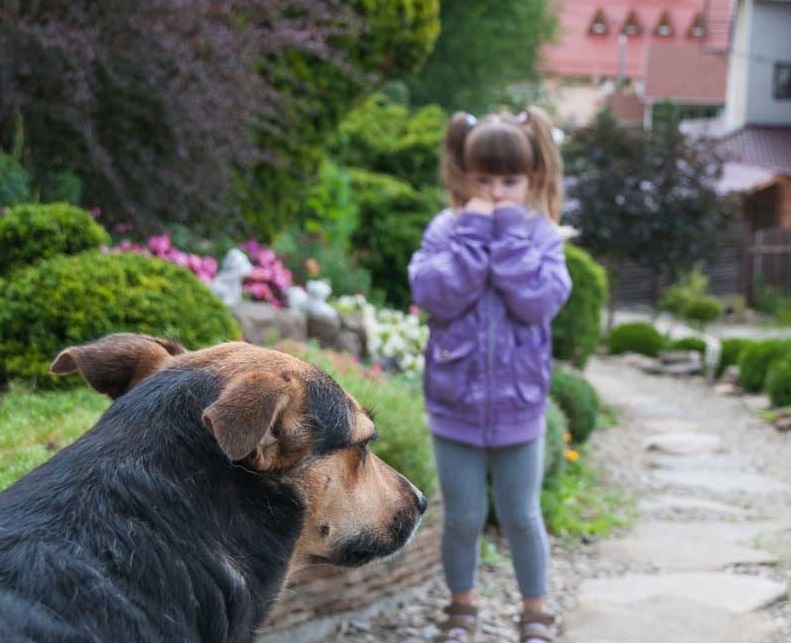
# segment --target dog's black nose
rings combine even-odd
[[[415,496],[416,504],[421,515],[425,512],[427,505],[427,500],[425,496],[415,487]]]

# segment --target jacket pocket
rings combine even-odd
[[[466,338],[457,342],[447,341],[437,341],[432,344],[429,350],[429,360],[426,373],[426,396],[434,400],[449,403],[456,403],[462,400],[469,387],[472,375],[473,361],[472,356],[476,348],[476,342],[470,338]]]
[[[543,331],[539,326],[531,326],[521,325],[515,329],[515,346],[513,362],[513,372],[516,391],[522,400],[531,405],[540,403],[545,397],[547,393],[549,377],[549,357]]]

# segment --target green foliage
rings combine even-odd
[[[439,192],[430,190],[417,191],[407,183],[387,175],[354,169],[352,173],[352,183],[359,212],[359,226],[353,237],[353,246],[357,248],[360,264],[370,272],[374,284],[385,292],[388,302],[398,308],[406,308],[411,300],[407,276],[407,266],[412,254],[419,245],[424,228],[441,207]]]
[[[570,210],[566,215],[567,221],[580,229],[579,243],[598,257],[606,258],[615,270],[623,261],[630,260],[649,269],[657,279],[663,275],[673,275],[714,254],[719,232],[738,215],[735,198],[721,196],[716,189],[723,169],[720,154],[712,142],[685,136],[677,127],[665,126],[648,131],[628,127],[618,122],[610,111],[599,113],[589,127],[575,131],[564,150],[569,182]]]
[[[50,458],[53,453],[74,441],[94,423],[109,404],[108,398],[86,387],[79,387],[71,391],[58,391],[36,392],[19,382],[12,382],[9,391],[0,398],[0,491]]]
[[[555,367],[552,374],[550,395],[558,404],[568,419],[568,430],[575,444],[580,444],[585,442],[596,428],[600,403],[596,390],[582,376]]]
[[[304,186],[312,181],[319,171],[329,140],[358,97],[383,80],[403,77],[409,74],[424,61],[433,46],[439,31],[439,0],[354,0],[347,4],[356,15],[358,28],[333,39],[334,48],[344,59],[311,54],[296,46],[281,51],[263,67],[262,75],[281,94],[274,126],[262,129],[257,136],[259,148],[267,151],[268,159],[256,167],[251,181],[239,186],[240,196],[244,204],[245,218],[259,239],[269,241],[290,224],[303,223],[303,218],[312,214],[303,208]]]
[[[686,307],[683,315],[685,319],[696,324],[701,327],[719,318],[724,313],[724,307],[721,301],[715,297],[709,296],[705,296],[690,302]]]
[[[13,270],[31,265],[38,261],[62,254],[71,255],[111,244],[110,236],[86,211],[63,203],[20,205],[8,209],[0,221],[0,274],[8,274]]]
[[[81,381],[77,377],[57,378],[48,374],[48,367],[55,355],[64,347],[90,341],[113,332],[139,332],[176,339],[192,349],[240,337],[240,327],[223,304],[187,269],[162,260],[135,254],[105,254],[98,252],[87,252],[74,256],[56,256],[16,273],[0,293],[0,361],[5,362],[9,376],[31,380],[38,386],[69,386]]]
[[[44,178],[40,187],[41,193],[41,200],[48,203],[63,202],[76,206],[80,203],[83,188],[82,181],[78,176],[71,172],[63,171],[59,171],[51,174]]]
[[[759,282],[755,288],[754,297],[754,303],[756,310],[770,315],[774,317],[777,323],[784,326],[791,326],[791,295],[778,289]]]
[[[784,340],[768,340],[752,343],[742,350],[739,359],[740,384],[747,391],[755,393],[763,391],[770,364],[780,357],[791,352],[791,342]]]
[[[738,338],[726,338],[721,341],[721,353],[720,362],[717,371],[718,378],[723,373],[728,366],[734,365],[738,365],[740,357],[745,348],[754,343],[753,340]]]
[[[768,370],[765,383],[765,390],[769,396],[773,406],[778,407],[782,407],[791,405],[791,355],[787,354],[772,363]]]
[[[606,274],[603,268],[593,260],[584,249],[566,243],[565,252],[567,265],[573,285],[569,300],[552,323],[553,355],[559,359],[572,361],[577,367],[583,367],[595,349],[600,339],[601,310],[606,300],[608,290]]]
[[[21,165],[11,156],[0,151],[0,208],[11,206],[30,201],[30,191],[29,178],[27,173]]]
[[[437,103],[449,111],[461,109],[476,113],[495,107],[497,102],[511,82],[532,79],[540,45],[551,38],[554,32],[554,21],[543,0],[456,0],[442,3],[440,15],[442,30],[432,53],[419,73],[408,79],[413,103],[417,105]]]
[[[369,298],[371,294],[371,275],[366,269],[360,266],[355,258],[336,246],[325,243],[319,236],[300,233],[288,229],[277,238],[272,247],[285,266],[292,272],[294,283],[302,285],[309,279],[325,279],[331,284],[333,296],[362,294]],[[308,268],[308,260],[314,260],[318,272],[312,275]]]
[[[546,413],[546,424],[547,428],[545,436],[544,469],[543,485],[545,488],[552,485],[557,478],[562,474],[566,467],[566,459],[564,455],[566,448],[565,435],[568,429],[569,420],[557,402],[551,396],[548,401]]]
[[[320,168],[317,181],[309,190],[304,208],[306,213],[301,217],[303,230],[310,235],[320,236],[328,245],[346,252],[351,251],[351,238],[358,224],[358,211],[354,198],[351,182],[351,174],[348,168],[339,165],[329,158],[325,158]]]
[[[705,297],[708,291],[709,279],[702,271],[699,264],[696,264],[692,270],[682,273],[676,282],[665,290],[660,299],[658,306],[661,310],[665,310],[677,316],[682,317],[686,309],[692,302]]]
[[[665,348],[666,342],[665,338],[650,324],[642,322],[635,322],[620,325],[613,329],[609,337],[609,347],[611,354],[617,355],[626,352],[633,352],[653,357],[657,357],[661,351]]]
[[[550,485],[545,485],[542,495],[541,505],[549,532],[573,542],[582,539],[588,540],[609,535],[615,527],[624,527],[630,525],[638,516],[633,498],[624,497],[623,493],[606,482],[600,472],[587,465],[584,456],[576,462],[570,462],[565,470]]]
[[[706,350],[706,343],[703,339],[696,337],[685,337],[680,339],[671,341],[667,346],[667,350],[690,351],[695,351],[704,354]]]
[[[438,185],[438,160],[446,124],[446,113],[436,105],[429,105],[412,113],[404,106],[394,102],[383,94],[373,94],[340,124],[336,143],[331,152],[338,161],[347,165],[390,175],[409,182],[414,187]]]
[[[371,445],[374,452],[409,479],[428,497],[433,493],[436,474],[430,435],[427,427],[420,387],[413,382],[399,378],[392,378],[366,370],[347,355],[319,349],[315,346],[283,341],[277,348],[313,363],[326,371],[348,392],[360,403],[373,411],[379,439]]]

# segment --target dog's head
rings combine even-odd
[[[292,568],[311,562],[323,561],[343,565],[356,565],[392,553],[408,541],[416,529],[427,502],[420,492],[405,478],[369,451],[369,443],[377,438],[374,422],[368,413],[328,375],[316,367],[287,354],[240,342],[232,342],[189,353],[176,343],[142,335],[116,334],[86,345],[64,349],[50,367],[53,373],[80,372],[93,388],[115,399],[163,367],[206,371],[220,382],[220,395],[203,410],[203,425],[213,434],[224,456],[259,474],[292,486],[305,506],[305,519],[292,560]]]

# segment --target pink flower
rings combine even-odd
[[[92,218],[97,219],[101,216],[101,208],[97,206],[88,210],[89,213]]]
[[[171,247],[171,242],[169,234],[165,232],[165,234],[149,237],[147,244],[148,248],[157,256],[162,256],[166,254]]]
[[[413,304],[409,306],[409,314],[415,317],[419,317],[420,315],[420,310],[418,306]]]
[[[114,227],[114,231],[119,234],[125,234],[129,232],[133,229],[133,224],[126,222],[128,223],[117,223]]]

